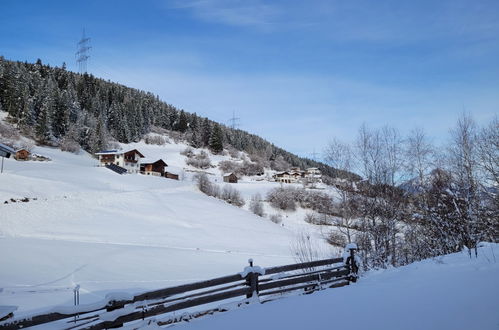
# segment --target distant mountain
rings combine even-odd
[[[278,147],[258,136],[239,129],[233,129],[224,125],[177,108],[161,100],[153,94],[94,77],[90,74],[78,74],[62,68],[45,65],[39,59],[35,64],[10,61],[0,57],[0,110],[8,112],[10,121],[16,124],[23,133],[35,139],[41,144],[58,145],[66,141],[76,142],[84,149],[90,152],[95,152],[106,148],[112,140],[127,143],[140,140],[143,135],[156,129],[164,129],[178,133],[181,138],[186,139],[193,147],[208,147],[215,151],[230,146],[238,150],[247,152],[256,158],[269,162],[274,169],[279,170],[287,166],[318,167],[324,175],[359,180],[358,176],[352,173],[338,170],[320,162],[298,156]]]

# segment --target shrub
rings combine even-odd
[[[326,241],[330,244],[335,246],[344,247],[347,243],[346,239],[344,235],[340,233],[335,231],[330,231],[326,236]]]
[[[200,191],[206,194],[206,195],[213,196],[214,190],[214,186],[211,182],[206,174],[202,173],[198,174],[196,174],[194,178],[195,178],[198,187]]]
[[[296,210],[295,195],[295,188],[289,187],[287,188],[276,188],[270,191],[267,195],[267,199],[272,207],[284,210]]]
[[[264,214],[263,204],[261,201],[261,195],[257,193],[258,194],[253,195],[251,199],[249,207],[250,211],[259,216],[262,217],[266,214]]]
[[[264,169],[262,165],[259,163],[244,161],[242,165],[242,166],[239,167],[238,172],[240,174],[250,176],[257,175],[261,175],[264,173]]]
[[[200,152],[200,153],[192,157],[190,157],[186,160],[186,164],[197,168],[206,169],[210,167],[211,167],[211,161],[207,153],[203,151]]]
[[[233,147],[230,146],[226,149],[228,149],[228,154],[229,152],[230,157],[235,158],[239,158],[240,152],[236,149]]]
[[[147,144],[160,145],[164,145],[166,144],[166,140],[162,136],[156,135],[150,136],[152,135],[148,135],[147,137],[146,135],[145,142]]]
[[[81,148],[78,142],[77,142],[73,139],[71,137],[67,137],[65,136],[62,140],[60,145],[60,149],[63,151],[74,153],[78,153],[79,152]]]
[[[238,172],[240,165],[235,162],[227,160],[226,160],[219,162],[219,168],[222,172],[227,173],[234,173]]]
[[[189,157],[189,158],[194,156],[194,151],[192,147],[187,147],[182,151],[181,150],[180,154],[185,156]]]
[[[220,198],[230,204],[235,205],[239,207],[243,206],[245,203],[239,191],[231,186],[229,185],[225,185],[222,190]]]
[[[282,221],[282,215],[280,214],[273,214],[270,216],[270,220],[275,223],[278,224],[280,224]]]
[[[0,123],[0,137],[2,137],[5,139],[9,139],[16,140],[20,139],[20,136],[17,130],[11,126],[5,124],[1,122]]]

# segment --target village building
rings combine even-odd
[[[140,173],[145,175],[164,176],[165,176],[165,169],[168,165],[161,159],[159,159],[155,161],[144,159],[143,159],[140,164]]]
[[[317,168],[313,167],[306,169],[304,175],[304,179],[309,182],[322,182],[322,175],[321,171]]]
[[[138,150],[134,149],[127,151],[122,151],[112,150],[99,152],[95,154],[99,157],[99,162],[100,166],[112,165],[113,164],[126,169],[128,173],[139,173],[140,169],[140,159],[144,157]]]
[[[223,181],[229,183],[237,183],[238,181],[238,177],[233,173],[231,173],[228,175],[223,176]]]
[[[274,175],[274,179],[276,182],[283,183],[294,183],[296,182],[296,178],[292,176],[289,172],[285,171],[286,172],[281,172],[277,173]]]
[[[17,160],[29,160],[30,158],[30,152],[26,149],[18,149],[20,150],[16,150],[14,157]]]

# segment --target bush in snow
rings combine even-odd
[[[274,208],[285,210],[295,210],[296,208],[295,197],[295,193],[296,189],[292,187],[288,187],[286,188],[277,188],[270,191],[267,195],[267,199]]]
[[[239,158],[240,152],[238,150],[231,146],[230,145],[227,149],[228,152],[231,158]]]
[[[347,241],[344,235],[340,233],[335,231],[332,231],[328,233],[325,238],[328,243],[334,246],[344,247],[347,243]]]
[[[251,162],[245,160],[238,170],[238,174],[240,174],[250,176],[259,175],[263,175],[264,171],[264,170],[263,166],[259,163]]]
[[[162,136],[156,135],[150,136],[152,135],[147,135],[145,138],[145,143],[147,144],[160,145],[164,145],[166,144],[166,140]]]
[[[186,164],[197,168],[206,169],[210,167],[211,167],[211,161],[208,155],[205,151],[201,151],[199,154],[192,156],[194,157],[190,157],[186,160]]]
[[[282,215],[280,214],[273,214],[270,216],[270,220],[275,223],[278,224],[280,224],[282,221]]]
[[[189,158],[194,156],[194,151],[192,147],[187,147],[182,151],[181,150],[180,154],[185,156],[189,157]]]
[[[234,173],[238,172],[239,168],[239,164],[238,164],[235,162],[228,160],[224,160],[219,163],[219,168],[222,172],[227,173]]]
[[[253,195],[251,199],[249,207],[250,211],[259,216],[262,217],[266,214],[264,214],[263,204],[261,201],[261,196],[258,192],[257,194]]]
[[[78,153],[80,151],[81,147],[78,142],[68,135],[66,135],[61,141],[60,145],[60,149],[63,151],[74,153]]]
[[[200,191],[210,196],[214,196],[215,189],[213,184],[209,179],[207,175],[203,173],[199,173],[201,174],[196,174],[194,178],[195,178],[198,187]]]
[[[17,130],[13,127],[0,122],[0,137],[4,138],[2,139],[7,139],[16,140],[20,139],[20,136]]]
[[[225,185],[222,190],[220,196],[221,199],[229,203],[230,204],[235,205],[239,207],[243,206],[245,202],[241,196],[240,192],[236,189],[229,185]]]

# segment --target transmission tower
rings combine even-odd
[[[87,54],[91,48],[90,43],[90,38],[86,37],[84,28],[81,40],[77,43],[77,51],[75,55],[78,66],[79,73],[83,74],[83,73],[87,72],[87,60],[91,57]]]
[[[315,149],[314,147],[312,154],[311,152],[311,154],[312,160],[317,161],[317,158],[318,154]]]
[[[238,128],[236,127],[240,126],[238,122],[240,119],[240,118],[235,116],[235,111],[233,111],[233,115],[229,120],[229,127],[233,129]]]

